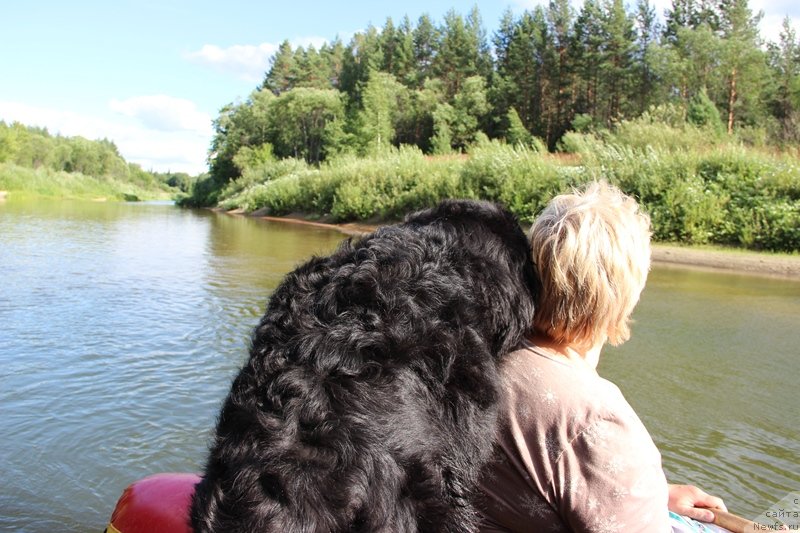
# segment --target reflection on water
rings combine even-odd
[[[234,373],[245,357],[249,333],[263,311],[267,297],[285,273],[310,255],[331,251],[342,238],[341,234],[317,228],[175,209],[166,205],[9,201],[0,206],[0,530],[49,531],[101,531],[121,490],[131,481],[159,471],[195,471],[200,468],[217,411]],[[753,515],[800,485],[797,465],[798,445],[797,350],[800,283],[678,270],[655,270],[637,313],[633,338],[626,346],[605,352],[600,371],[618,384],[642,417],[662,451],[668,473],[673,481],[691,481],[725,497],[731,510]]]
[[[654,270],[635,314],[632,339],[621,347],[607,350],[601,361],[600,372],[615,381],[640,415],[662,453],[669,480],[680,483],[690,482],[723,497],[732,511],[753,518],[790,492],[800,490],[800,468],[797,461],[800,450],[800,397],[797,393],[800,375],[798,318],[800,314],[800,282],[672,268]]]
[[[283,274],[308,255],[332,250],[343,236],[314,228],[263,224],[249,219],[180,210],[170,206],[58,202],[20,203],[10,200],[0,207],[0,413],[0,530],[51,531],[100,531],[123,488],[131,481],[157,471],[197,471],[202,463],[214,417],[236,370],[246,355],[248,334],[262,312],[268,296]]]

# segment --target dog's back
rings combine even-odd
[[[382,228],[354,243],[346,243],[330,256],[313,259],[292,272],[275,291],[253,337],[250,358],[234,382],[222,410],[205,473],[193,499],[192,518],[195,531],[278,531],[282,532],[393,531],[465,531],[473,528],[472,492],[479,471],[491,452],[499,394],[497,359],[514,347],[532,322],[534,277],[526,240],[514,217],[494,204],[450,200],[436,208],[411,215],[403,224]]]

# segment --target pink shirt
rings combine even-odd
[[[609,533],[614,532],[667,532],[671,530],[668,512],[668,485],[662,469],[660,454],[642,423],[616,386],[598,375],[594,369],[546,354],[531,345],[511,353],[501,369],[508,398],[502,414],[504,418],[493,460],[484,470],[481,483],[482,532],[551,532],[563,531]]]

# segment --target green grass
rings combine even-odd
[[[153,181],[142,180],[138,182],[128,181],[123,182],[110,177],[95,177],[43,168],[35,169],[26,168],[4,162],[0,167],[0,190],[6,191],[11,195],[57,197],[83,199],[101,199],[129,201],[170,198],[171,192],[168,188]]]

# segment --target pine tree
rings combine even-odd
[[[465,22],[462,16],[452,10],[445,15],[445,25],[439,30],[442,36],[439,48],[434,60],[434,72],[437,77],[443,80],[447,96],[452,98],[460,91],[466,79],[479,73],[479,64],[480,56],[479,43],[476,37],[475,28]]]
[[[333,42],[327,43],[320,49],[320,53],[327,66],[326,71],[329,77],[329,86],[333,88],[340,89],[340,80],[342,72],[345,52],[345,48],[338,36]]]
[[[667,41],[674,41],[678,36],[678,31],[682,28],[696,29],[704,25],[708,26],[714,32],[718,31],[720,27],[720,19],[718,9],[718,2],[714,0],[672,0],[671,8],[666,11],[665,16],[664,36]]]
[[[332,88],[331,83],[332,73],[327,58],[312,45],[307,48],[298,48],[297,55],[297,76],[295,87],[299,87],[321,89],[328,89]]]
[[[691,21],[694,8],[694,0],[672,0],[671,7],[665,13],[664,37],[668,41],[674,42],[678,36],[678,30],[682,28],[688,28],[692,27]]]
[[[288,40],[284,40],[279,46],[277,51],[270,60],[270,68],[261,87],[270,90],[276,95],[291,89],[295,86],[298,74],[297,69],[297,62],[294,51]]]
[[[397,69],[396,58],[396,49],[398,42],[397,30],[394,25],[392,18],[388,17],[379,35],[379,44],[382,54],[382,60],[379,67],[381,71],[394,75]]]
[[[535,83],[533,87],[533,107],[535,118],[532,130],[538,136],[545,138],[548,143],[553,142],[556,135],[557,124],[558,60],[554,40],[551,36],[547,9],[538,6],[533,12],[530,21],[530,31],[536,71]]]
[[[572,120],[571,104],[573,99],[574,71],[573,59],[570,53],[570,49],[574,39],[573,25],[575,16],[568,0],[551,0],[547,14],[549,34],[551,44],[554,48],[554,62],[552,70],[549,76],[553,79],[552,87],[555,92],[554,127],[552,132],[546,136],[546,140],[551,147],[567,130]]]
[[[533,129],[541,118],[541,101],[539,90],[540,66],[538,62],[536,46],[537,39],[534,18],[531,13],[525,12],[522,16],[514,25],[505,56],[505,63],[501,69],[506,95],[507,109],[513,107],[517,110],[519,116],[527,129]]]
[[[637,0],[635,19],[636,23],[637,45],[634,59],[636,66],[636,80],[634,84],[634,91],[638,96],[638,113],[644,112],[655,100],[657,95],[655,94],[656,82],[654,73],[651,64],[651,50],[657,43],[659,28],[654,7],[650,4],[649,0]]]
[[[800,42],[798,42],[796,33],[791,24],[791,20],[788,16],[784,18],[778,44],[770,44],[771,62],[778,76],[779,83],[778,98],[780,103],[778,112],[780,117],[788,116],[793,106],[793,94],[797,89],[797,82],[800,75]]]
[[[492,125],[493,136],[502,136],[507,127],[507,123],[502,122],[499,118],[507,113],[511,105],[510,100],[513,94],[510,84],[509,76],[512,72],[509,68],[508,59],[509,49],[515,28],[515,18],[511,9],[507,7],[502,16],[498,28],[492,36],[492,41],[495,58],[493,72],[489,80],[488,94],[494,113],[495,121]]]
[[[482,76],[484,80],[488,80],[492,73],[492,61],[491,52],[486,34],[477,4],[471,10],[466,20],[466,28],[475,49],[476,57],[475,61],[476,67],[476,74]]]
[[[507,74],[508,50],[515,30],[516,22],[512,9],[507,7],[502,16],[498,28],[492,38],[492,43],[494,47],[495,63],[495,70],[503,75]]]
[[[601,60],[602,90],[605,107],[601,114],[606,121],[615,120],[627,115],[631,107],[632,93],[633,65],[635,34],[632,20],[625,10],[622,0],[613,0],[606,3],[601,22],[603,41]]]
[[[770,43],[770,61],[776,85],[772,102],[773,113],[780,125],[778,136],[781,143],[800,143],[800,45],[790,19],[786,17],[783,21],[778,43]]]
[[[417,74],[416,70],[414,46],[413,35],[413,28],[408,17],[406,16],[395,35],[394,57],[395,71],[391,73],[402,83],[408,87],[414,87],[416,84]]]
[[[412,35],[414,57],[416,65],[416,87],[421,89],[424,85],[426,80],[434,77],[434,62],[439,46],[440,34],[428,15],[421,15]]]
[[[586,0],[583,5],[576,19],[574,30],[575,34],[572,54],[575,59],[578,79],[575,112],[581,114],[588,114],[595,120],[598,115],[598,98],[600,79],[600,66],[603,60],[602,51],[603,42],[602,11],[597,0]]]
[[[752,116],[760,114],[762,86],[766,73],[766,58],[760,47],[760,39],[758,31],[758,24],[762,15],[753,16],[748,4],[748,0],[720,0],[720,23],[723,39],[722,67],[725,77],[727,121],[727,132],[732,135],[738,113],[743,112]]]
[[[347,94],[351,105],[356,105],[360,103],[361,92],[369,77],[370,72],[380,70],[383,62],[383,55],[380,43],[380,34],[374,26],[370,25],[365,32],[355,34],[345,49],[340,80],[340,89]]]

